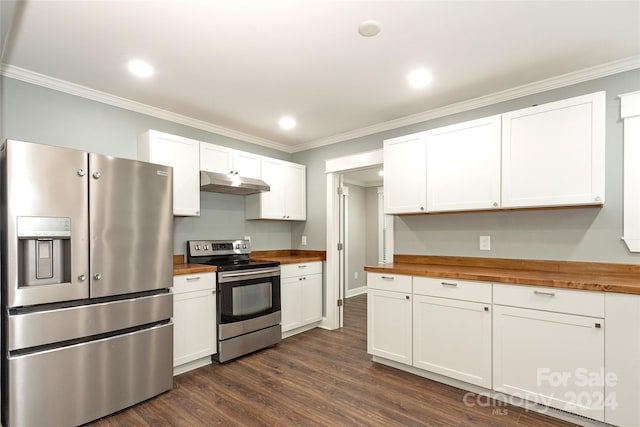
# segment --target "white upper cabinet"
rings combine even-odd
[[[586,205],[604,204],[605,161],[605,91],[502,114],[502,208]]]
[[[384,210],[386,214],[424,213],[426,211],[427,201],[426,165],[427,161],[426,148],[426,131],[414,134],[395,138],[384,141]]]
[[[178,216],[200,216],[199,142],[195,140],[160,132],[153,130],[149,130],[140,136],[138,140],[138,160],[169,166],[173,166],[173,215]]]
[[[245,205],[246,219],[300,220],[306,220],[306,166],[276,159],[263,157],[261,161],[261,179],[270,186],[270,191],[258,194],[252,194],[245,197]]]
[[[426,170],[427,176],[426,204],[428,212],[495,209],[500,207],[501,117],[498,115],[430,130],[426,136]]]
[[[255,154],[232,149],[227,147],[201,142],[200,145],[200,170],[228,174],[234,174],[249,178],[260,179],[261,175],[261,156]]]

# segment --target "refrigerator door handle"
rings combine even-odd
[[[86,280],[86,275],[84,274],[80,274],[78,277],[78,281],[82,282]]]
[[[94,279],[97,280],[101,280],[102,276],[101,273],[95,273],[94,275]]]

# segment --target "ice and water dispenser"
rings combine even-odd
[[[46,285],[71,282],[71,219],[56,217],[17,217],[18,239],[18,287],[41,285]]]

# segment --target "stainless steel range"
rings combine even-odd
[[[214,358],[221,363],[278,343],[281,339],[280,263],[275,261],[258,261],[250,260],[250,242],[246,240],[198,240],[187,242],[187,262],[212,265],[217,266],[217,320],[218,350]]]

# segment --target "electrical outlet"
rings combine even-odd
[[[305,235],[304,234],[301,238],[301,246],[306,246],[307,244],[307,236]]]
[[[358,277],[358,273],[356,270],[354,273],[354,279],[356,279],[357,281]]]
[[[244,240],[246,240],[250,243],[248,244],[251,245],[251,237],[249,236],[244,236]]]
[[[487,251],[491,250],[491,240],[490,236],[480,236],[479,239],[479,249]]]

